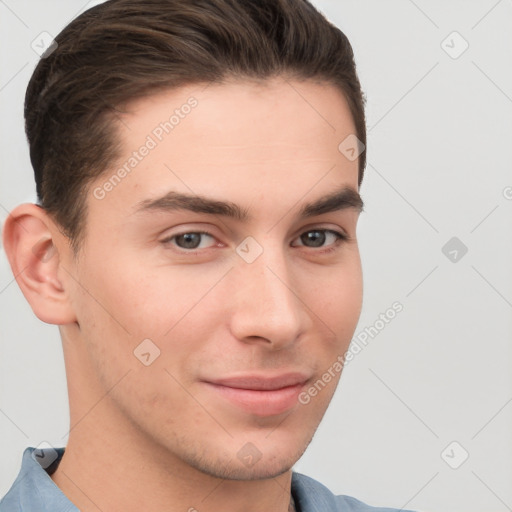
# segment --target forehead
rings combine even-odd
[[[232,152],[239,148],[244,157],[250,156],[250,148],[264,146],[268,150],[273,146],[276,150],[276,156],[281,158],[288,142],[299,144],[309,153],[315,145],[320,152],[329,148],[335,154],[338,150],[339,138],[355,132],[353,120],[346,101],[340,90],[332,85],[307,81],[300,82],[280,77],[271,79],[256,81],[233,80],[220,84],[215,83],[192,85],[159,93],[133,102],[121,118],[120,137],[128,151],[149,136],[154,139],[157,145],[172,148],[177,155],[181,155],[180,148],[186,141],[186,149],[195,144],[197,149],[215,147],[229,147]],[[263,154],[255,149],[257,158],[274,154]]]
[[[318,196],[342,185],[352,186],[357,191],[357,161],[348,160],[338,149],[341,142],[355,132],[353,120],[343,94],[335,86],[307,81],[297,81],[280,77],[263,81],[231,81],[220,84],[197,84],[162,92],[134,101],[121,116],[117,125],[122,150],[120,157],[92,188],[111,183],[100,207],[124,208],[172,190],[238,201],[245,207],[258,197],[272,196],[281,203],[288,196],[295,201],[316,189]]]

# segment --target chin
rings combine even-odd
[[[190,466],[207,475],[225,480],[241,481],[262,480],[275,478],[291,470],[293,466],[301,457],[311,441],[312,437],[298,446],[284,447],[267,442],[262,452],[257,449],[255,445],[249,442],[244,444],[242,448],[234,452],[228,451],[222,454],[218,453],[214,454],[205,452],[201,453],[189,454],[183,458]]]
[[[273,460],[265,462],[262,459],[250,467],[244,466],[237,458],[236,461],[232,460],[226,464],[224,461],[203,461],[199,464],[195,464],[195,468],[201,472],[210,476],[224,480],[241,481],[248,481],[272,479],[290,471],[296,460]]]

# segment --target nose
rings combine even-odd
[[[232,296],[231,332],[237,339],[246,343],[257,343],[264,344],[275,350],[282,349],[295,343],[308,328],[310,320],[307,307],[298,290],[294,289],[294,285],[289,266],[284,255],[280,254],[272,255],[267,249],[256,261],[249,263],[240,260],[234,270],[234,288]]]

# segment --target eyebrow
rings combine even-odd
[[[167,211],[182,210],[219,216],[223,216],[244,222],[250,219],[249,211],[230,201],[217,200],[203,196],[180,193],[171,191],[158,198],[143,200],[137,204],[135,213],[141,213],[153,211]],[[350,187],[344,187],[339,190],[321,197],[313,202],[305,204],[299,212],[299,217],[308,218],[340,210],[351,209],[361,212],[364,206],[362,199],[357,191]]]
[[[364,204],[360,194],[354,189],[350,187],[343,187],[342,189],[322,197],[309,204],[304,205],[301,210],[300,216],[305,218],[322,215],[323,214],[341,210],[350,209],[356,210],[359,214],[363,210]]]
[[[180,193],[174,191],[170,191],[163,196],[155,199],[149,199],[141,201],[137,206],[135,213],[153,211],[157,210],[162,211],[185,210],[193,212],[230,217],[240,221],[246,221],[249,217],[247,210],[243,209],[233,202],[216,200],[203,196]]]

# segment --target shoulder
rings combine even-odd
[[[402,509],[396,509],[376,507],[370,506],[354,498],[343,495],[335,495],[327,488],[316,480],[296,472],[292,473],[292,493],[296,504],[297,512],[399,512],[409,512]]]

